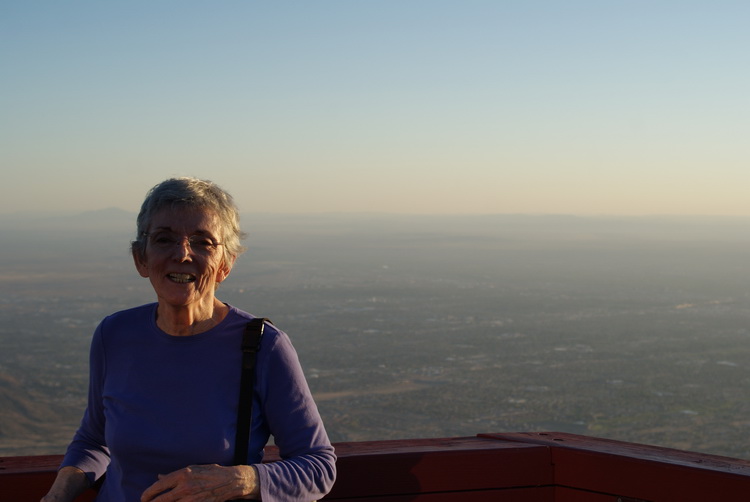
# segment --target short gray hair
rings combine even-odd
[[[239,226],[239,212],[231,195],[216,184],[210,181],[189,177],[180,177],[167,179],[153,187],[147,194],[137,218],[137,231],[136,238],[131,244],[132,253],[142,256],[145,252],[145,239],[154,215],[164,209],[179,208],[190,209],[211,210],[216,214],[220,223],[220,238],[224,248],[224,259],[231,266],[233,259],[243,253],[246,249],[239,241],[245,237]]]

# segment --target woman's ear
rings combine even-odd
[[[132,256],[134,261],[134,264],[140,276],[145,278],[149,278],[149,273],[145,257],[139,250],[133,248],[132,252]]]
[[[231,271],[236,258],[237,257],[231,256],[232,257],[225,258],[222,263],[218,272],[217,279],[217,283],[223,282],[229,275]]]

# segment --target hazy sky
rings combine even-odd
[[[215,180],[233,193],[243,211],[295,212],[362,211],[429,213],[708,214],[750,215],[750,1],[668,0],[495,0],[141,1],[3,0],[0,4],[0,160],[4,177],[0,213],[31,210],[67,212],[116,206],[135,211],[147,189],[170,175],[191,175]]]

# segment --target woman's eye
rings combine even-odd
[[[163,248],[167,248],[173,246],[177,243],[177,239],[173,236],[166,234],[158,234],[150,236],[150,241],[152,245]]]
[[[194,237],[190,239],[190,243],[191,245],[195,245],[203,247],[209,247],[213,246],[213,242],[212,240],[208,238],[198,237]]]

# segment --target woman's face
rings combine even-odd
[[[218,218],[214,212],[195,209],[176,209],[163,209],[154,215],[145,238],[145,251],[142,256],[134,253],[135,264],[141,276],[149,278],[160,302],[174,307],[189,306],[207,306],[214,301],[215,287],[229,275],[231,264],[226,264],[220,238],[220,227]]]

